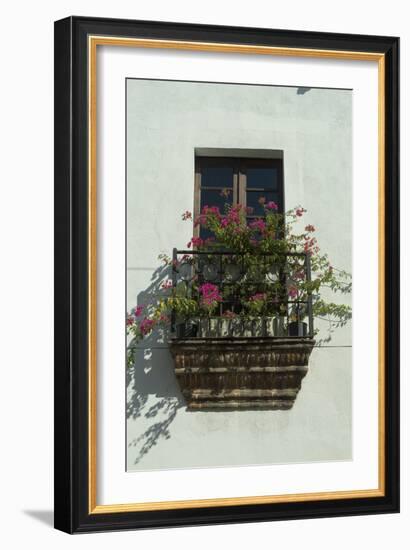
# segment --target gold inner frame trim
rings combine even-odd
[[[89,219],[88,234],[89,253],[88,262],[89,275],[88,282],[89,286],[88,297],[89,302],[88,331],[89,342],[88,367],[89,392],[88,455],[89,459],[88,478],[89,514],[97,514],[195,508],[258,504],[313,501],[343,499],[381,497],[385,495],[385,229],[385,56],[381,53],[274,47],[249,45],[114,37],[89,35],[88,40],[88,113],[89,141],[88,176]],[[291,494],[285,495],[251,496],[242,497],[115,504],[97,505],[97,344],[96,339],[97,305],[96,296],[97,280],[97,234],[96,230],[97,216],[96,198],[97,194],[97,128],[96,124],[97,78],[97,46],[112,46],[248,54],[296,57],[327,58],[345,60],[378,61],[378,259],[378,296],[379,300],[378,335],[378,489]]]

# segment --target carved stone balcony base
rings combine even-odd
[[[292,408],[304,378],[308,370],[308,361],[315,342],[308,338],[291,337],[293,338],[211,338],[173,339],[170,343],[170,348],[175,364],[175,373],[189,410],[246,410],[257,409],[286,410]]]

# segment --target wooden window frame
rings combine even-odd
[[[201,209],[201,195],[202,187],[201,183],[202,171],[205,166],[211,164],[225,164],[229,162],[233,168],[232,195],[232,203],[246,206],[247,180],[247,169],[253,166],[259,166],[276,167],[278,171],[278,191],[279,197],[278,212],[284,213],[284,188],[283,165],[283,159],[259,158],[242,157],[216,156],[195,156],[195,163],[194,202],[194,207],[193,211],[195,220],[200,215]],[[260,191],[262,195],[267,192],[272,191],[268,188],[252,188],[255,192]],[[200,237],[200,226],[196,226],[193,233],[194,237]],[[250,214],[246,218],[261,218],[262,216],[255,214]]]

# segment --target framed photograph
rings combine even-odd
[[[70,17],[55,23],[55,527],[68,533],[399,512],[399,133],[398,120],[399,38],[141,21]]]

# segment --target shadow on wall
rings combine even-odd
[[[297,95],[303,95],[312,89],[309,87],[298,87],[297,90]]]
[[[172,359],[167,344],[169,333],[164,330],[155,330],[140,343],[136,345],[135,360],[132,366],[128,367],[126,372],[127,404],[126,412],[127,420],[131,419],[136,420],[143,430],[141,434],[128,440],[128,447],[136,447],[137,453],[133,463],[137,464],[160,439],[169,439],[171,436],[169,428],[180,408],[184,407],[185,403],[175,376]],[[138,294],[137,305],[145,305],[155,302],[155,298],[161,293],[161,284],[169,277],[169,267],[163,266],[153,272],[150,286]],[[132,342],[128,346],[132,346],[136,344]]]

